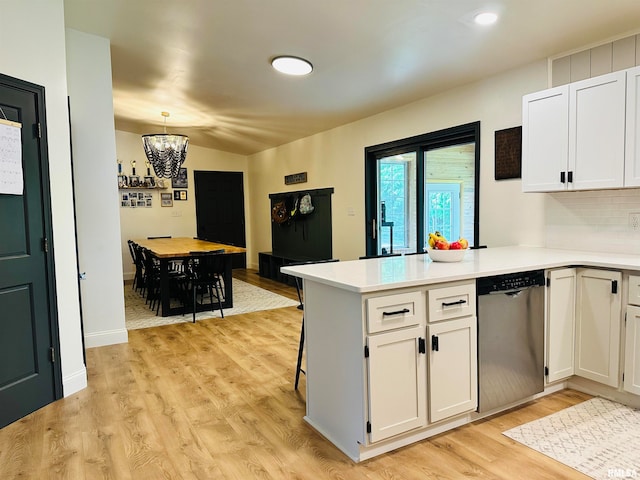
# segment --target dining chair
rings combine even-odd
[[[204,298],[204,292],[208,293],[210,304],[213,311],[214,301],[214,296],[222,318],[224,318],[224,314],[222,304],[224,300],[223,293],[223,282],[222,278],[225,270],[224,257],[223,258],[224,249],[212,251],[198,251],[190,252],[190,256],[187,261],[185,273],[187,283],[187,288],[191,294],[193,319],[194,324],[196,320],[197,302],[197,295],[200,291],[201,305]]]
[[[395,253],[393,254],[386,254],[374,255],[370,255],[360,256],[359,258],[360,260],[369,259],[380,258],[393,257],[397,257],[402,255],[399,253]]]
[[[302,287],[302,281],[300,277],[294,277],[299,304],[297,308],[303,312],[302,316],[301,329],[298,352],[294,385],[294,389],[297,390],[299,382],[300,372],[306,375],[306,371],[302,369],[302,362],[305,338],[304,321],[304,305]],[[293,266],[338,262],[340,259],[327,259],[323,260],[320,260],[297,262],[287,264],[286,266]]]

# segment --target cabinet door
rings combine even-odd
[[[569,172],[573,172],[569,189],[586,189],[617,188],[623,186],[624,170],[626,80],[626,72],[621,71],[588,79],[570,84],[569,107]]]
[[[627,91],[626,106],[626,127],[625,160],[625,169],[624,186],[640,186],[640,66],[627,71],[626,87]]]
[[[427,328],[427,342],[430,350],[429,359],[429,377],[428,381],[429,391],[429,422],[435,422],[462,413],[477,409],[477,322],[475,316],[452,321],[430,324]]]
[[[569,86],[565,85],[543,91],[530,94],[523,97],[522,143],[522,187],[524,192],[558,191],[567,189],[566,174],[568,160]],[[565,177],[565,184],[561,180],[561,174]]]
[[[577,291],[575,362],[575,374],[617,388],[619,384],[619,364],[621,309],[620,289],[621,285],[621,273],[602,270],[586,269],[578,271]]]
[[[426,353],[422,347],[424,343],[424,327],[417,326],[412,328],[400,330],[368,337],[368,347],[369,351],[368,366],[370,441],[375,442],[426,425]]]
[[[628,306],[626,316],[626,338],[625,351],[624,390],[640,396],[640,307],[636,306]]]
[[[550,283],[547,291],[546,347],[547,369],[547,379],[548,383],[572,376],[574,372],[574,346],[575,324],[576,270],[572,268],[549,271],[549,277]]]

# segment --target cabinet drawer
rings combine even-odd
[[[467,283],[428,290],[427,294],[428,308],[428,322],[430,323],[468,316],[474,316],[476,313],[476,296],[475,283]]]
[[[640,276],[634,275],[630,275],[629,280],[628,303],[634,305],[640,305]]]
[[[367,300],[367,327],[369,333],[381,332],[393,329],[416,325],[422,322],[423,313],[421,292],[411,292],[407,293],[371,298]]]

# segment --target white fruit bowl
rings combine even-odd
[[[435,262],[458,262],[462,261],[468,249],[450,250],[446,250],[428,249],[428,254],[431,259]]]

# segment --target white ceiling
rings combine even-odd
[[[111,39],[115,128],[141,134],[162,131],[162,110],[172,113],[166,124],[169,132],[189,135],[192,144],[248,155],[363,118],[520,65],[637,31],[640,26],[640,0],[198,0],[64,0],[66,27]],[[316,68],[308,77],[289,77],[272,70],[269,59],[283,53],[308,58]],[[482,28],[471,23],[472,15],[486,7],[501,13],[497,25]]]

